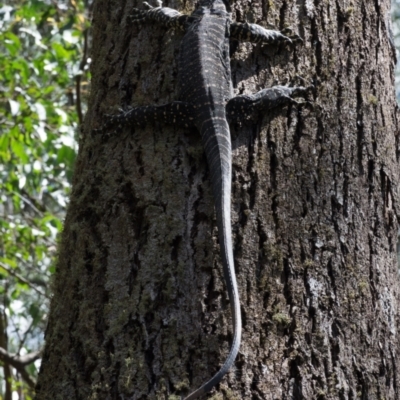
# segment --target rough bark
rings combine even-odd
[[[265,116],[251,126],[238,127],[239,136],[234,141],[232,217],[236,264],[243,316],[243,342],[236,366],[209,398],[244,399],[399,399],[399,284],[396,261],[397,224],[399,208],[399,155],[397,110],[393,84],[393,54],[385,25],[389,0],[265,1],[250,4],[239,0],[233,6],[236,20],[291,27],[303,37],[304,44],[292,49],[266,49],[250,44],[240,44],[233,56],[232,67],[235,91],[248,94],[282,81],[294,82],[297,74],[315,84],[314,110],[289,106]],[[94,11],[92,93],[82,135],[73,191],[63,234],[43,360],[37,388],[37,399],[175,399],[207,380],[224,361],[231,339],[231,316],[221,268],[208,170],[198,134],[194,131],[151,125],[143,129],[125,129],[122,134],[105,140],[91,131],[101,125],[102,115],[130,105],[162,104],[178,98],[176,64],[181,34],[146,25],[140,29],[127,23],[128,10],[139,3],[117,0],[98,0]],[[194,5],[191,1],[163,4],[189,13]]]

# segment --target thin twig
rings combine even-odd
[[[81,82],[82,76],[84,73],[84,69],[87,63],[88,38],[88,32],[89,28],[84,29],[84,40],[83,53],[81,61],[79,67],[79,73],[76,77],[76,97],[77,99],[76,104],[77,112],[78,116],[79,126],[81,126],[83,122],[82,104],[81,95]]]
[[[2,268],[11,275],[18,279],[21,282],[28,285],[35,291],[39,294],[47,298],[51,298],[39,289],[32,283],[28,280],[23,277],[17,273],[11,268],[4,264],[5,263],[0,262],[0,268]]]

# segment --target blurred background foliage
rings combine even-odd
[[[0,358],[0,400],[31,400],[39,366],[51,290],[51,277],[54,272],[57,241],[65,214],[77,150],[78,128],[85,110],[88,88],[90,59],[88,53],[90,38],[89,24],[91,13],[92,0],[12,0],[0,5],[0,126]],[[400,43],[400,0],[394,0],[392,9],[394,42],[399,49]],[[396,75],[396,83],[400,82],[400,69]],[[397,97],[400,98],[400,88],[397,84]]]
[[[54,272],[57,241],[62,228],[77,149],[78,127],[85,110],[89,76],[88,72],[90,60],[87,55],[91,1],[81,0],[13,0],[0,3],[0,232],[0,400],[31,399],[38,370],[51,291],[51,277]]]

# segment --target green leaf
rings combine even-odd
[[[70,58],[70,52],[65,49],[60,43],[54,43],[53,42],[52,47],[55,51],[57,57],[61,59],[65,59],[67,62]]]
[[[24,147],[23,143],[17,140],[13,139],[11,142],[11,148],[15,156],[17,156],[20,160],[24,164],[28,162],[28,156],[25,151],[25,147]]]
[[[76,152],[70,147],[65,145],[62,145],[58,152],[57,157],[57,162],[60,163],[64,163],[71,166],[75,160],[76,156]]]
[[[1,135],[0,136],[0,156],[3,161],[4,162],[5,162],[9,161],[11,156],[9,152],[9,145],[10,139],[9,135],[5,134]]]
[[[19,38],[13,33],[9,31],[5,33],[3,38],[2,39],[4,42],[4,44],[11,56],[16,56],[19,51],[21,47],[21,42]]]

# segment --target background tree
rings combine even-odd
[[[235,146],[232,205],[236,263],[244,318],[243,345],[234,369],[219,387],[218,395],[226,398],[303,399],[399,399],[398,281],[396,259],[398,192],[398,124],[393,86],[394,76],[393,50],[387,28],[388,1],[364,2],[234,2],[234,17],[240,21],[268,23],[282,29],[289,24],[305,41],[295,49],[266,49],[248,44],[239,45],[232,60],[233,80],[237,92],[254,92],[277,81],[294,81],[297,74],[315,83],[314,111],[290,107],[271,113],[250,127],[240,127]],[[122,135],[105,139],[91,132],[100,126],[103,113],[130,105],[161,104],[177,98],[176,63],[180,37],[155,26],[136,27],[126,22],[129,11],[137,3],[97,0],[94,14],[93,61],[93,88],[76,167],[74,186],[62,241],[37,398],[154,398],[184,394],[208,379],[224,359],[230,340],[229,308],[220,265],[208,171],[197,133],[163,126],[149,126],[145,130],[126,128]],[[189,12],[194,3],[172,3],[167,5]]]
[[[54,271],[54,259],[56,251],[56,237],[61,230],[77,146],[75,134],[82,112],[82,101],[87,85],[87,24],[85,11],[89,6],[85,1],[5,1],[0,9],[0,268],[0,399],[31,399],[37,375],[50,294],[49,280]]]
[[[393,44],[397,50],[400,46],[400,0],[392,0],[392,10],[391,17],[392,23],[391,27],[393,35]],[[395,82],[396,92],[396,96],[399,102],[400,93],[399,95],[400,89],[399,81],[400,79],[400,67],[397,63],[396,68],[396,78]]]

